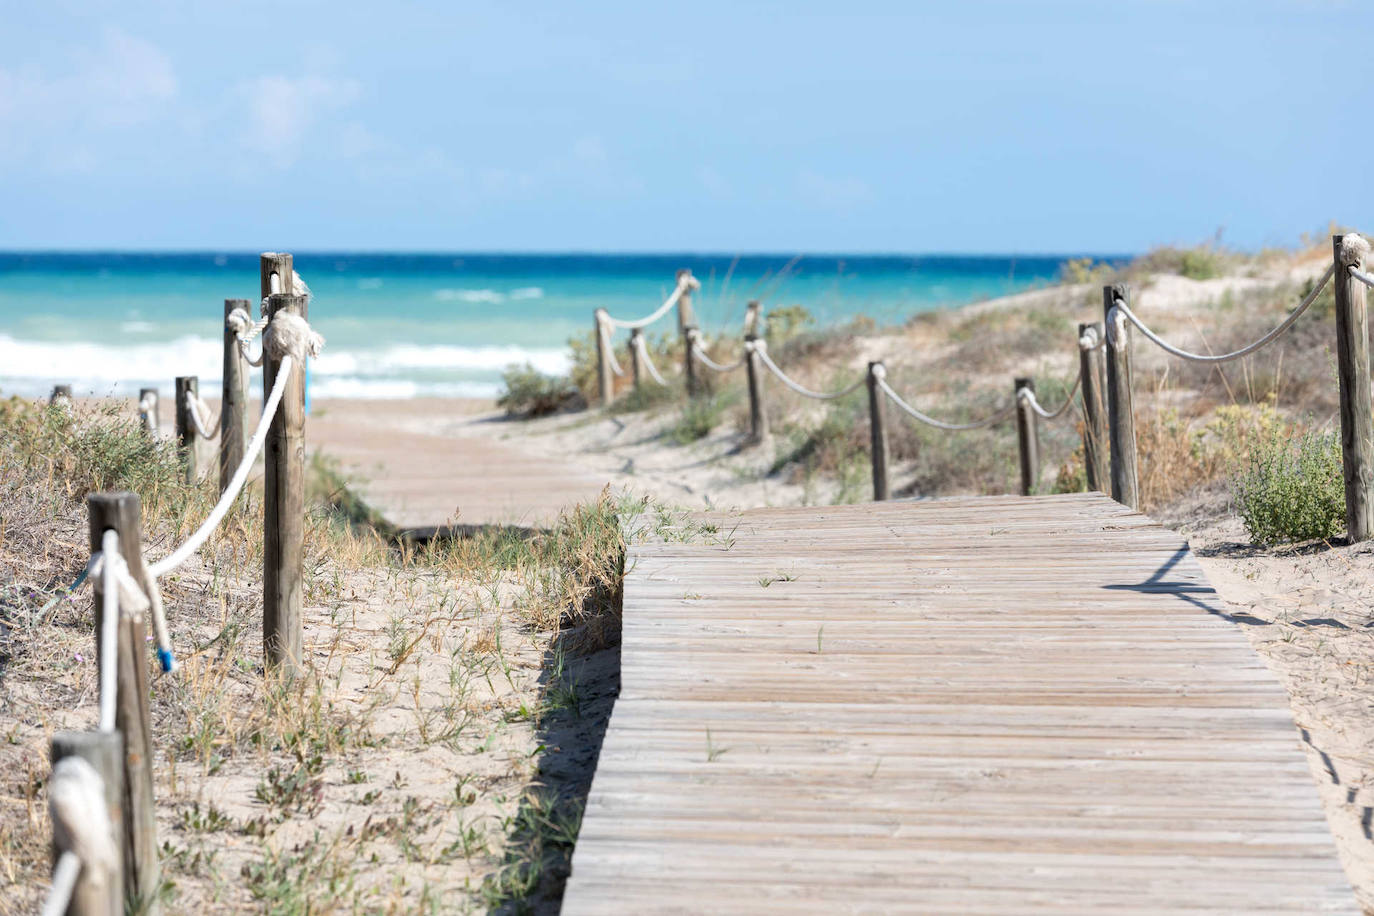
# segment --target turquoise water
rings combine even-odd
[[[672,290],[676,269],[689,267],[703,284],[693,303],[706,331],[739,333],[746,300],[759,297],[766,307],[801,304],[825,324],[862,314],[893,324],[915,313],[1004,295],[1055,279],[1062,259],[1057,257],[831,256],[584,255],[338,254],[296,254],[295,267],[312,289],[311,324],[327,338],[326,352],[311,370],[314,397],[489,396],[497,392],[503,367],[526,360],[547,373],[567,369],[567,338],[591,329],[593,310],[605,306],[615,317],[634,319],[652,312]],[[202,388],[219,384],[223,298],[257,298],[258,257],[252,254],[0,253],[0,392],[45,395],[55,383],[73,383],[78,393],[129,394],[146,385],[169,387],[175,375],[200,375]],[[667,331],[674,326],[671,314],[650,331]]]

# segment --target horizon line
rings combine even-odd
[[[964,258],[1009,259],[1015,258],[1064,259],[1087,257],[1106,259],[1135,258],[1140,252],[1048,251],[911,251],[889,250],[859,251],[822,250],[808,251],[760,250],[727,251],[723,250],[543,249],[498,249],[302,248],[289,252],[294,256],[429,256],[443,257],[458,255],[492,257],[658,257],[728,258],[761,257],[777,258],[810,257],[841,258]],[[269,249],[223,247],[219,248],[194,247],[178,248],[133,247],[129,248],[96,247],[0,248],[0,256],[65,255],[165,255],[253,256]]]

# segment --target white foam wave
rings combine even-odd
[[[545,295],[544,290],[540,287],[524,287],[511,290],[510,297],[513,300],[523,300],[542,299]]]
[[[327,349],[311,366],[312,390],[323,397],[409,397],[418,395],[492,397],[500,387],[496,377],[509,366],[529,363],[544,374],[566,374],[572,363],[567,349],[508,346],[404,345],[368,349]],[[169,388],[175,376],[198,375],[202,389],[218,387],[222,363],[222,340],[187,335],[171,341],[114,346],[87,342],[60,342],[20,340],[0,334],[0,386],[6,393],[45,394],[54,383],[73,384],[82,393],[126,392],[147,384]]]
[[[570,354],[564,349],[509,346],[470,347],[453,345],[396,345],[376,351],[343,350],[332,352],[327,348],[315,364],[321,375],[372,375],[401,373],[405,370],[434,370],[499,372],[510,366],[528,363],[544,374],[565,374],[571,367]]]
[[[457,301],[473,303],[498,303],[505,300],[505,295],[495,290],[487,289],[454,289],[444,288],[435,291],[434,296],[441,301]]]

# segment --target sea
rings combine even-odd
[[[597,307],[630,321],[651,313],[670,294],[679,268],[689,268],[703,284],[693,303],[704,332],[740,335],[747,300],[759,299],[765,309],[801,305],[825,328],[865,314],[881,324],[897,324],[915,314],[1002,296],[1056,281],[1064,256],[906,256],[634,254],[438,254],[296,253],[295,268],[311,288],[310,324],[326,338],[325,352],[311,367],[311,398],[494,397],[505,369],[526,363],[547,374],[565,373],[570,364],[569,338],[590,332]],[[0,252],[0,395],[43,396],[59,383],[72,384],[77,395],[126,396],[145,386],[169,390],[176,375],[199,375],[202,391],[214,391],[220,382],[224,298],[258,299],[258,253]],[[648,331],[667,333],[675,328],[671,313]]]

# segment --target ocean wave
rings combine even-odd
[[[332,352],[327,349],[315,363],[318,372],[329,375],[369,375],[394,374],[406,369],[499,372],[510,366],[528,364],[544,374],[564,374],[571,368],[571,359],[568,351],[560,348],[529,348],[514,346],[395,345],[376,351],[344,350]]]
[[[499,303],[505,301],[505,295],[495,290],[489,289],[455,289],[443,288],[435,291],[434,297],[441,301],[458,301],[472,303]]]
[[[544,290],[540,287],[535,286],[533,287],[523,287],[512,290],[509,295],[512,300],[525,300],[542,299],[545,295]]]
[[[336,398],[345,399],[393,400],[420,397],[495,398],[500,394],[502,386],[495,382],[472,382],[424,383],[401,379],[382,379],[346,376],[316,379],[312,377],[311,390],[312,400]]]
[[[169,387],[176,376],[198,375],[202,389],[214,389],[220,384],[223,340],[188,335],[171,341],[115,346],[86,342],[24,341],[0,334],[0,385],[6,393],[46,394],[52,384],[72,384],[82,394],[136,391],[139,386]],[[528,364],[546,374],[565,374],[571,367],[570,353],[566,349],[508,346],[406,345],[367,349],[327,349],[310,366],[315,391],[334,383],[390,385],[389,391],[400,392],[403,385],[414,385],[417,393],[450,396],[490,397],[499,385],[496,377],[509,366]],[[405,397],[414,395],[392,393],[320,396]]]

